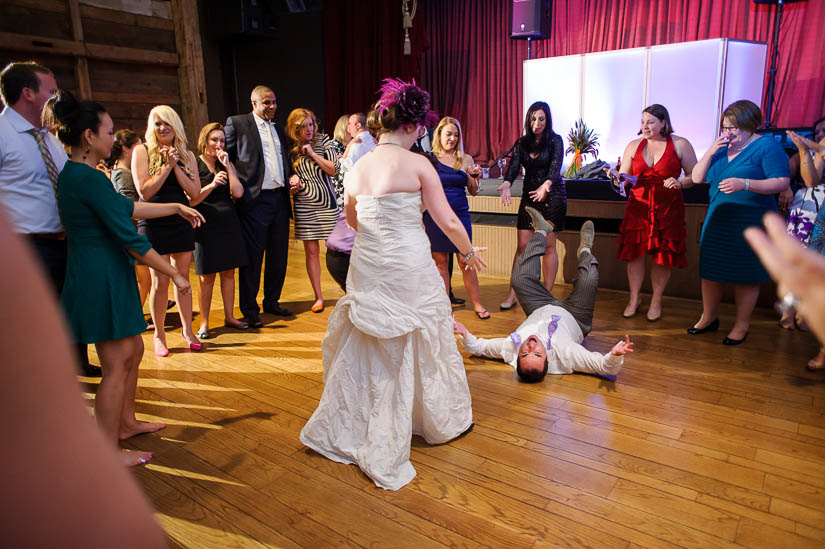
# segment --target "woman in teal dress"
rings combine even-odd
[[[65,145],[72,147],[72,161],[67,162],[58,179],[58,206],[68,245],[68,262],[61,302],[75,340],[82,344],[94,343],[104,372],[95,399],[95,418],[107,437],[115,443],[132,436],[161,429],[165,424],[138,421],[135,416],[135,396],[139,366],[143,353],[143,342],[140,335],[146,327],[134,274],[134,257],[144,264],[169,274],[183,293],[190,291],[188,280],[180,275],[153,250],[146,237],[137,234],[131,218],[151,218],[179,214],[194,226],[199,225],[203,217],[194,209],[178,204],[135,203],[116,192],[104,173],[94,169],[98,162],[110,155],[114,138],[112,121],[101,104],[90,101],[76,101],[70,93],[63,91],[51,102],[59,123],[58,136]],[[130,466],[145,464],[151,457],[150,452],[123,452],[124,463]]]
[[[759,225],[765,212],[778,210],[774,196],[789,186],[789,173],[787,156],[779,144],[770,137],[754,134],[762,122],[761,110],[753,103],[742,99],[727,107],[724,112],[720,138],[716,139],[693,169],[692,176],[694,183],[710,183],[710,204],[703,227],[700,245],[700,273],[702,288],[703,312],[698,322],[687,331],[694,335],[719,329],[718,308],[725,284],[733,285],[737,311],[735,324],[722,342],[726,345],[742,344],[748,334],[750,318],[758,297],[760,284],[771,278],[745,240],[742,233],[746,227]]]

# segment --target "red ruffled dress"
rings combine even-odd
[[[632,158],[630,174],[638,177],[638,181],[633,188],[629,190],[625,215],[619,230],[617,259],[629,261],[647,254],[652,256],[653,263],[670,268],[687,266],[686,251],[687,232],[685,222],[685,208],[681,189],[669,189],[664,186],[663,181],[670,177],[678,178],[682,168],[672,140],[668,137],[664,154],[651,168],[646,162],[642,153],[647,144],[646,138],[641,140]]]

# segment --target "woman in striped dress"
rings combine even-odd
[[[316,300],[311,309],[315,313],[323,311],[324,305],[320,281],[319,241],[327,238],[335,226],[339,214],[339,210],[332,180],[339,170],[339,160],[335,143],[326,134],[318,133],[315,115],[307,109],[299,108],[292,111],[287,119],[286,132],[291,143],[290,154],[295,172],[300,177],[301,187],[294,196],[294,220],[295,238],[304,242],[307,270]]]

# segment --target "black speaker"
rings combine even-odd
[[[511,32],[510,37],[517,39],[545,39],[550,37],[551,31],[552,12],[550,0],[512,0],[511,5]]]
[[[212,0],[206,3],[206,10],[212,35],[219,38],[242,35],[251,36],[272,36],[278,34],[278,19],[272,7],[272,0]]]

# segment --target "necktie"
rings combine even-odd
[[[560,315],[552,315],[551,320],[548,326],[548,339],[547,348],[548,350],[552,348],[552,337],[557,329],[558,327],[558,322],[560,319]]]
[[[45,164],[50,181],[51,180],[55,196],[57,196],[57,190],[58,170],[48,147],[44,133],[34,128],[26,131],[35,138],[38,145],[38,149]]]

